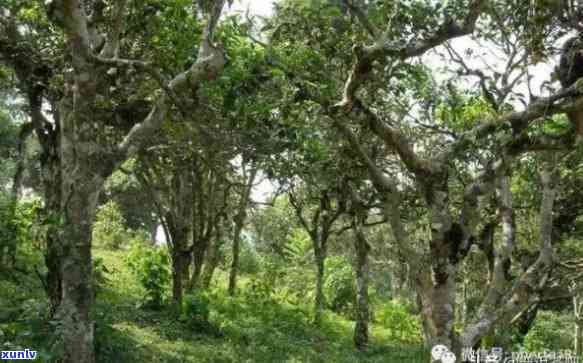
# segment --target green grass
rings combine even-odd
[[[115,252],[104,250],[95,250],[95,256],[104,259],[109,281],[97,299],[95,312],[98,362],[214,362],[425,362],[425,353],[419,344],[401,344],[387,340],[390,335],[384,327],[374,326],[372,330],[371,344],[365,352],[354,351],[352,340],[353,322],[331,312],[327,312],[322,326],[318,329],[311,324],[310,302],[300,306],[272,299],[256,300],[243,293],[234,298],[228,297],[224,289],[224,276],[218,276],[216,286],[209,294],[211,311],[210,320],[215,328],[204,331],[196,331],[177,319],[170,310],[154,311],[139,308],[144,292],[126,266],[123,259],[125,252]]]

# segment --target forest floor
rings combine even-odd
[[[310,305],[307,301],[305,306],[296,306],[275,300],[260,302],[245,296],[229,297],[221,287],[215,287],[210,296],[210,327],[195,330],[168,310],[156,311],[141,308],[144,292],[124,262],[124,251],[95,250],[95,257],[102,258],[106,271],[107,282],[97,298],[95,311],[97,351],[98,362],[214,362],[421,362],[425,361],[426,352],[418,345],[391,341],[388,330],[376,324],[371,331],[371,343],[365,352],[355,351],[352,341],[352,331],[354,322],[331,312],[326,312],[322,327],[316,328],[310,322]],[[219,274],[216,285],[224,285],[224,277]]]

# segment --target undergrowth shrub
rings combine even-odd
[[[59,358],[59,352],[54,349],[53,322],[48,320],[48,310],[47,301],[40,278],[45,273],[42,238],[43,230],[53,221],[46,217],[42,218],[42,204],[40,200],[32,198],[15,202],[9,195],[0,192],[0,351],[11,350],[23,350],[34,346],[38,354],[37,359],[46,361]]]
[[[15,202],[9,196],[4,193],[0,193],[0,271],[5,267],[10,267],[17,264],[24,266],[29,266],[34,264],[40,255],[41,244],[35,238],[37,234],[42,233],[40,224],[45,225],[46,223],[39,223],[41,212],[41,201],[37,199]]]
[[[354,314],[354,309],[356,294],[355,278],[350,261],[344,256],[329,256],[326,261],[326,273],[324,287],[324,294],[329,307],[332,311],[352,317]]]
[[[272,284],[277,287],[275,292],[279,300],[287,302],[294,305],[299,305],[313,300],[315,287],[315,274],[314,270],[312,246],[309,236],[302,228],[293,228],[286,238],[281,254],[262,256],[261,261],[261,267]]]
[[[2,291],[0,294],[0,351],[11,350],[23,350],[34,346],[38,353],[37,359],[44,361],[49,361],[60,357],[60,352],[55,349],[54,328],[54,322],[48,321],[48,307],[45,299],[28,295],[22,293],[21,285],[17,286],[6,281],[0,281],[0,288]],[[6,294],[6,299],[3,295]]]
[[[210,302],[208,296],[203,292],[193,292],[184,296],[182,309],[180,317],[182,321],[187,322],[191,327],[196,328],[208,323],[210,312],[209,304]]]
[[[247,298],[253,301],[262,302],[271,299],[276,292],[276,285],[277,285],[282,273],[281,267],[276,259],[265,259],[262,260],[260,272],[252,276],[245,288],[244,293]]]
[[[573,345],[572,340],[573,320],[568,315],[549,311],[539,311],[536,318],[534,325],[525,337],[523,344],[526,351],[540,352],[545,350],[550,351],[558,351],[572,349]]]
[[[168,255],[165,249],[147,246],[142,243],[134,243],[131,247],[129,252],[126,258],[126,262],[131,270],[136,276],[139,282],[146,291],[145,302],[141,305],[146,308],[159,309],[162,307],[166,289],[171,275]]]
[[[420,334],[421,329],[419,317],[410,313],[406,306],[394,301],[388,301],[377,308],[377,312],[375,315],[376,320],[384,327],[388,330],[388,334],[391,340],[395,341],[411,343],[419,343],[423,340]]]

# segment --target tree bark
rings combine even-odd
[[[172,252],[173,280],[173,302],[176,307],[180,308],[182,304],[183,293],[185,285],[183,281],[188,280],[188,268],[191,258],[192,251],[189,247],[189,238],[192,234],[192,194],[191,181],[189,171],[183,168],[178,174],[173,176],[171,196],[171,206],[169,226],[170,236],[172,240],[171,247]]]
[[[325,272],[325,265],[326,253],[319,247],[315,247],[314,251],[316,270],[316,283],[314,305],[314,325],[319,326],[321,325],[325,299],[324,296],[323,288]]]
[[[172,250],[172,292],[173,304],[178,308],[182,305],[184,288],[185,286],[184,281],[188,271],[189,253],[190,251],[174,247]]]
[[[173,293],[172,297],[173,299],[173,303],[178,309],[182,305],[184,288],[184,280],[186,269],[188,265],[186,258],[184,258],[184,252],[180,251],[174,251],[172,255],[172,264],[173,272],[172,270],[173,284],[172,289]]]
[[[98,194],[100,189],[96,184],[73,192],[68,197],[65,206],[65,226],[62,232],[63,255],[61,261],[62,285],[62,300],[58,308],[57,315],[60,319],[63,336],[64,350],[64,362],[95,362],[93,345],[94,327],[90,317],[90,308],[93,300],[91,270],[92,265],[91,250],[92,222],[94,218]]]
[[[57,235],[54,228],[51,227],[46,237],[47,249],[45,253],[45,262],[47,269],[46,283],[47,289],[47,294],[49,302],[49,317],[54,317],[61,302],[62,294],[62,284],[61,261],[61,257],[59,252]]]
[[[193,242],[192,246],[193,256],[193,270],[190,278],[189,285],[190,290],[194,289],[200,282],[200,278],[205,265],[206,258],[210,242],[221,218],[225,211],[220,208],[217,199],[220,191],[224,191],[222,208],[226,208],[226,198],[227,192],[221,188],[224,187],[222,175],[211,168],[206,170],[201,167],[197,160],[193,160],[193,175],[194,179],[193,188],[193,212],[192,216],[193,236]]]
[[[215,255],[211,255],[214,257],[209,258],[208,263],[205,265],[204,270],[202,276],[202,287],[207,290],[210,286],[212,282],[214,275],[214,273],[217,267],[219,262],[218,258],[214,258]]]
[[[45,235],[46,244],[45,259],[45,263],[47,267],[47,274],[46,278],[47,284],[47,293],[49,300],[49,316],[53,318],[61,302],[63,294],[62,282],[63,278],[61,268],[61,258],[63,253],[63,249],[59,242],[59,226],[50,224]],[[44,191],[47,213],[53,213],[53,218],[49,218],[54,220],[61,216],[57,214],[61,209],[60,205],[61,201],[61,191],[59,190],[61,183],[60,173],[57,173],[55,169],[61,167],[58,165],[45,165],[41,164],[44,182]],[[53,163],[58,162],[55,159]]]
[[[575,356],[579,357],[583,355],[583,301],[581,301],[581,297],[576,284],[572,287],[573,295],[573,302],[575,323],[574,330],[574,346]]]
[[[479,310],[477,319],[465,329],[459,339],[463,346],[473,346],[479,339],[490,331],[497,324],[502,322],[506,319],[513,320],[536,302],[548,280],[553,261],[552,233],[553,209],[555,199],[560,178],[557,172],[557,155],[549,154],[549,159],[544,161],[540,174],[542,187],[542,198],[540,208],[540,251],[537,260],[527,268],[513,281],[510,288],[506,287],[507,277],[505,261],[514,244],[514,225],[513,227],[509,182],[508,177],[502,177],[500,185],[501,197],[500,195],[501,212],[506,208],[508,217],[503,217],[503,242],[497,253],[493,277],[493,281],[489,281],[488,292]]]
[[[61,237],[59,233],[62,214],[62,168],[60,151],[61,140],[58,132],[61,122],[59,108],[55,103],[51,103],[54,125],[50,124],[41,112],[42,104],[41,90],[33,88],[28,93],[28,101],[30,106],[32,123],[35,128],[35,132],[41,146],[40,163],[42,190],[45,204],[43,216],[48,223],[48,227],[44,236],[46,247],[44,254],[45,263],[47,268],[46,283],[46,291],[49,302],[49,317],[54,317],[61,302],[62,296],[62,260],[63,248],[60,242]],[[13,191],[18,194],[17,190]]]
[[[208,255],[207,262],[204,267],[204,270],[202,276],[202,284],[203,288],[208,289],[210,286],[213,278],[214,272],[219,263],[221,258],[221,254],[220,249],[223,243],[222,236],[222,228],[218,227],[217,230],[215,240],[211,244]]]
[[[59,226],[51,224],[48,228],[45,236],[46,242],[46,249],[44,257],[47,270],[46,282],[49,305],[49,316],[52,318],[56,313],[61,302],[62,294],[62,278],[61,263],[62,247],[59,242]],[[41,164],[41,170],[43,175],[44,193],[47,213],[51,213],[54,220],[60,216],[61,191],[60,190],[61,180],[58,161],[56,158],[50,161],[44,160]]]
[[[424,184],[425,195],[430,211],[431,235],[430,245],[431,267],[431,287],[428,295],[424,295],[425,298],[429,297],[430,301],[426,302],[427,308],[423,317],[427,320],[429,330],[425,333],[429,339],[426,343],[430,347],[440,344],[447,346],[457,355],[461,350],[455,336],[454,328],[455,316],[455,303],[457,262],[454,254],[461,241],[461,233],[457,224],[452,223],[449,211],[447,183],[447,176],[442,176],[426,181],[432,184]]]
[[[583,354],[583,321],[579,320],[580,321],[576,321],[575,328],[575,338],[574,345],[575,355],[580,358]]]
[[[369,272],[368,254],[370,247],[358,222],[354,222],[353,226],[355,231],[356,270],[356,321],[353,339],[357,349],[362,350],[367,346],[369,338],[369,302],[368,294]]]
[[[240,239],[243,226],[245,218],[245,210],[242,214],[238,214],[235,219],[235,226],[233,239],[232,254],[232,259],[229,276],[228,294],[231,296],[234,296],[236,288],[238,269],[239,264],[240,248]]]
[[[193,270],[190,279],[189,285],[189,289],[193,289],[199,284],[200,276],[203,270],[209,242],[205,238],[195,243],[193,247]]]
[[[303,214],[305,206],[296,197],[292,189],[289,194],[289,200],[301,225],[310,237],[314,254],[316,269],[316,284],[314,306],[314,323],[317,327],[321,325],[322,313],[324,306],[324,300],[323,287],[325,272],[325,260],[327,256],[327,244],[331,229],[334,223],[345,210],[345,205],[343,197],[337,197],[337,204],[333,209],[330,198],[329,191],[320,191],[318,197],[318,208],[313,212],[309,223]],[[340,194],[344,191],[335,191]]]
[[[408,280],[409,272],[409,266],[403,254],[402,248],[400,246],[396,246],[397,260],[397,265],[393,272],[394,279],[393,290],[393,298],[396,298],[400,300],[406,299],[405,293]]]
[[[245,169],[245,162],[242,166],[243,170],[243,175],[245,182],[240,198],[237,214],[234,219],[235,223],[235,226],[233,238],[232,262],[230,271],[229,280],[228,292],[230,296],[235,295],[239,262],[241,234],[247,217],[246,209],[247,209],[252,188],[257,172],[257,168],[253,166],[248,176]]]
[[[57,314],[63,340],[64,354],[63,361],[69,363],[93,363],[95,359],[93,343],[94,327],[90,315],[90,310],[94,296],[92,292],[92,260],[91,253],[92,231],[98,198],[107,176],[111,175],[115,164],[111,155],[103,152],[103,148],[95,138],[94,132],[99,122],[91,112],[93,98],[83,93],[94,86],[90,78],[82,83],[77,82],[78,90],[62,100],[58,108],[62,117],[60,140],[60,207],[57,214],[60,223],[50,235],[48,257],[50,261],[49,279],[53,285],[51,294],[56,294],[52,298],[56,300],[59,287],[58,276],[60,270],[62,298],[57,310]]]

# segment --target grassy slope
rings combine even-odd
[[[107,288],[98,295],[96,311],[98,352],[98,362],[315,362],[421,362],[425,360],[418,347],[394,344],[389,341],[387,331],[381,327],[375,326],[372,332],[371,345],[365,353],[354,352],[352,341],[352,329],[354,323],[332,313],[328,313],[321,329],[317,329],[309,323],[309,304],[299,307],[275,301],[270,301],[259,304],[243,297],[229,298],[220,287],[213,291],[211,299],[211,321],[220,328],[220,333],[193,331],[178,321],[168,312],[158,312],[138,309],[143,292],[123,262],[123,252],[96,250],[94,256],[103,258],[109,272],[108,277],[110,281]]]

